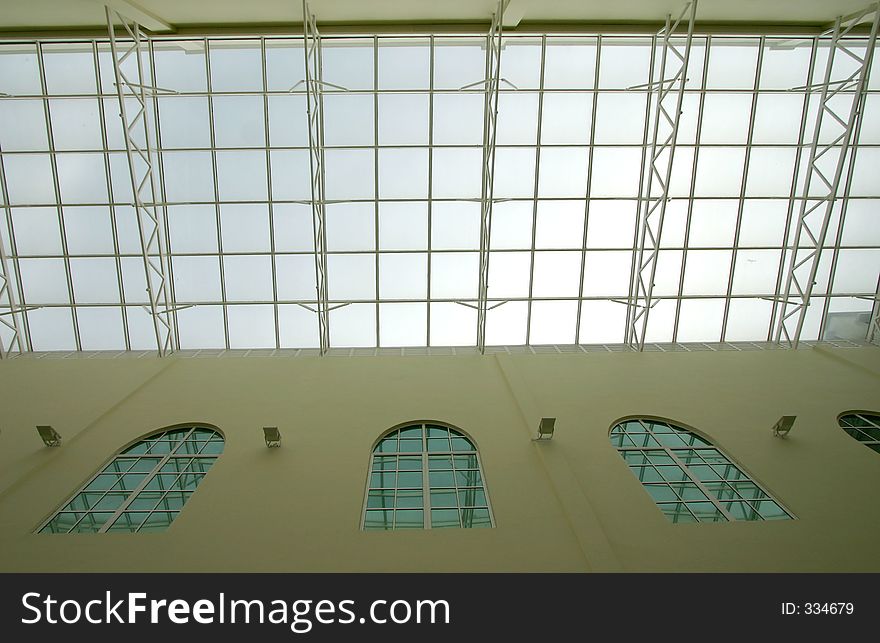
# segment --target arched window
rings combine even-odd
[[[493,523],[477,450],[473,442],[458,430],[435,422],[419,422],[405,425],[392,430],[381,438],[373,449],[362,526],[366,530],[492,527]]]
[[[839,425],[844,431],[876,452],[880,453],[880,414],[859,411],[857,412],[850,412],[844,415],[839,418]]]
[[[224,439],[216,430],[203,426],[188,425],[165,429],[135,443],[119,453],[38,530],[42,533],[155,532],[165,530],[177,516],[224,448]]]
[[[633,418],[615,424],[611,430],[611,442],[664,514],[674,523],[697,522],[720,522],[738,520],[768,520],[791,519],[790,515],[741,469],[732,463],[726,455],[716,448],[705,438],[672,423],[653,419]]]

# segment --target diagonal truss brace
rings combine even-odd
[[[311,204],[313,216],[313,230],[315,249],[316,295],[320,351],[323,356],[330,347],[329,330],[329,317],[330,307],[328,302],[327,269],[326,219],[323,104],[323,90],[321,40],[314,15],[310,13],[307,1],[303,0],[304,49],[305,61],[305,82],[307,93],[307,106],[310,158],[310,168]]]
[[[801,201],[775,336],[775,342],[797,348],[816,279],[822,249],[841,182],[848,183],[852,176],[844,177],[847,157],[854,142],[854,133],[858,131],[865,101],[868,79],[880,22],[880,4],[876,3],[851,16],[838,17],[832,28],[822,35],[832,37],[822,83],[794,89],[821,89],[807,167],[802,190],[795,198]],[[860,56],[844,38],[857,25],[870,20],[870,33],[864,53]],[[856,63],[856,67],[847,78],[832,80],[834,63],[840,54]],[[820,143],[820,136],[830,142]]]
[[[23,341],[24,337],[20,324],[19,315],[24,310],[17,305],[13,286],[11,282],[9,268],[10,263],[6,254],[2,231],[0,229],[0,359],[6,359],[17,353],[25,352],[27,346]]]
[[[649,90],[649,101],[653,92],[655,102],[650,114],[651,138],[647,171],[639,201],[639,225],[637,255],[628,305],[625,341],[632,350],[643,351],[649,313],[654,304],[652,296],[661,236],[667,205],[678,131],[692,41],[697,2],[693,0],[687,3],[674,22],[671,14],[667,14],[665,27],[658,34],[662,46],[658,72],[658,80],[644,85],[627,88],[631,90]],[[672,41],[681,38],[680,29],[686,25],[686,36],[684,47]]]
[[[167,356],[174,351],[173,307],[169,294],[170,289],[167,276],[170,272],[164,236],[164,226],[161,208],[157,205],[158,178],[153,166],[156,158],[149,108],[155,110],[155,95],[161,91],[150,86],[144,67],[144,57],[148,55],[149,40],[139,24],[107,6],[106,13],[119,106],[141,246],[149,302],[148,307],[153,323],[159,356]],[[122,67],[130,59],[134,61],[136,77],[130,79]],[[121,23],[127,35],[123,42],[117,41],[114,22]]]
[[[485,352],[488,305],[488,284],[491,226],[492,216],[499,89],[501,81],[500,72],[502,41],[502,25],[505,0],[499,0],[496,11],[493,15],[487,38],[486,63],[486,77],[483,82],[485,90],[481,195],[480,254],[479,261],[477,315],[477,347],[481,354]]]

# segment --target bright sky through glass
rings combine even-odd
[[[327,263],[331,347],[467,346],[476,344],[484,94],[475,84],[485,75],[485,37],[368,37],[323,38],[323,72],[324,92]],[[145,74],[164,90],[150,121],[158,125],[160,186],[164,213],[178,348],[306,348],[318,346],[315,267],[302,39],[153,41]],[[638,199],[647,145],[648,94],[625,88],[648,82],[652,53],[651,38],[616,36],[506,37],[502,55],[488,296],[488,345],[623,343],[634,258]],[[820,81],[828,48],[804,41],[719,36],[694,38],[679,135],[646,337],[647,342],[767,341],[771,336],[771,315],[785,278],[799,203],[789,199],[801,189],[819,95],[789,89]],[[3,174],[0,229],[19,305],[36,306],[22,315],[31,351],[155,349],[145,278],[108,42],[88,41],[0,44],[0,146]],[[801,339],[855,337],[873,306],[880,269],[880,64],[875,57],[845,218],[839,201],[832,217]],[[834,77],[849,72],[842,56]]]

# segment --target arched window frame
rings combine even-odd
[[[489,521],[488,525],[466,525],[460,524],[458,528],[495,527],[495,520],[479,449],[475,440],[467,432],[456,426],[445,422],[433,420],[413,420],[396,425],[383,432],[371,445],[360,524],[361,531],[388,531],[402,529],[424,529],[455,528],[455,526],[446,527],[432,526],[431,511],[430,456],[474,456],[480,476],[482,492],[485,498]],[[367,512],[374,508],[368,507],[370,492],[377,489],[371,486],[375,458],[390,455],[410,457],[421,456],[422,488],[422,525],[399,528],[395,525],[386,529],[371,529],[366,526]],[[409,452],[381,452],[376,449],[385,439],[396,432],[419,425],[422,427],[421,450]],[[450,442],[451,451],[431,451],[428,442],[430,438],[428,428],[439,427],[449,430],[451,439],[457,434],[468,441],[473,448],[469,450],[455,450]],[[457,500],[457,509],[461,511],[468,511],[467,507]],[[393,488],[395,495],[400,489],[396,482]],[[455,490],[457,499],[459,487],[456,483]],[[385,510],[397,510],[393,505]]]
[[[880,412],[861,410],[852,410],[838,415],[838,425],[843,431],[862,444],[875,452],[880,453]],[[851,421],[855,417],[859,418],[870,426],[859,425],[862,423]]]
[[[624,417],[613,422],[609,431],[609,437],[612,444],[642,487],[668,519],[674,523],[680,522],[675,515],[666,512],[663,506],[693,503],[711,503],[716,512],[714,517],[706,516],[704,521],[688,508],[682,522],[733,522],[796,519],[794,514],[755,480],[752,475],[703,433],[681,422],[655,416],[638,415]],[[616,428],[634,422],[639,423],[656,444],[651,444],[635,445],[615,444]],[[663,499],[652,493],[652,487],[656,486],[659,493],[665,484],[676,495],[674,484],[693,484],[705,497],[669,499]],[[681,439],[680,446],[669,440],[664,444],[664,438],[657,436],[669,433],[655,433],[648,424],[661,423],[673,429]],[[766,517],[751,503],[770,501],[784,512],[784,516]],[[661,475],[659,480],[644,480],[635,469],[649,465]],[[663,466],[679,467],[686,478],[680,480],[666,478],[661,471]],[[650,451],[658,455],[658,461],[664,463],[648,462],[638,463],[638,457]],[[700,474],[706,467],[717,472],[718,480],[702,480]],[[730,511],[734,502],[749,509],[739,518]],[[679,478],[674,469],[670,468],[674,478]],[[711,456],[711,461],[702,460],[703,456]],[[747,490],[747,495],[740,496],[738,492]],[[752,498],[747,497],[748,493],[757,494]],[[699,458],[698,462],[691,461],[695,457]],[[720,489],[731,489],[730,493]],[[629,460],[627,454],[634,454]]]
[[[40,524],[35,533],[59,533],[153,532],[166,530],[182,510],[191,496],[225,449],[226,438],[220,429],[210,424],[193,422],[177,424],[153,431],[127,443],[115,453],[90,477]],[[53,522],[63,514],[83,514],[67,531],[52,529]],[[102,496],[99,500],[83,509],[68,508],[86,492]],[[120,488],[103,489],[93,488],[101,477],[112,475],[119,477]],[[153,507],[148,509],[130,508],[142,502],[138,497],[142,492],[160,496]],[[77,529],[84,520],[94,514],[107,516],[96,529]],[[129,519],[128,512],[145,515],[143,521],[133,525],[115,524],[124,514]],[[112,509],[97,508],[103,500],[111,495],[124,497],[121,503]],[[148,488],[155,479],[159,485],[173,478],[172,486],[179,482],[180,488],[168,487],[156,489]],[[167,442],[161,438],[170,434],[179,434],[167,452],[162,452]],[[135,461],[122,471],[118,471],[113,464],[128,460]],[[200,445],[197,451],[179,451],[182,445]],[[128,484],[122,479],[126,476],[141,477],[139,481]],[[163,520],[156,522],[150,520],[153,514],[164,514]],[[206,433],[211,433],[204,439],[194,439]],[[183,460],[193,460],[187,465],[182,464]],[[166,467],[174,461],[174,467]],[[170,494],[179,494],[173,499]]]

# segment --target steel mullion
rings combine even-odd
[[[207,98],[208,102],[209,132],[211,147],[213,189],[215,199],[214,204],[217,233],[219,271],[222,303],[224,334],[226,350],[231,348],[228,313],[228,300],[226,291],[222,229],[217,157],[216,144],[216,136],[214,119],[211,68],[210,44],[208,38],[204,38],[206,66],[206,78],[208,94]]]
[[[672,174],[683,100],[692,43],[697,0],[691,0],[674,23],[667,14],[666,27],[662,32],[663,38],[661,59],[654,116],[650,157],[644,199],[640,201],[638,258],[631,297],[631,329],[628,342],[633,349],[641,351],[644,347],[660,245]],[[678,49],[673,43],[675,32],[686,15],[688,19],[684,53],[680,54]],[[679,60],[680,66],[675,74],[667,78],[667,60],[670,53]],[[673,91],[675,87],[675,101],[674,116],[670,116],[663,102]],[[671,130],[659,147],[657,142],[662,117]],[[669,154],[662,176],[657,163],[665,152]],[[655,173],[661,191],[656,198],[652,196]],[[650,238],[652,246],[645,261],[646,238]],[[656,213],[656,224],[652,226],[651,217]],[[646,268],[648,272],[647,285],[644,278]]]
[[[21,259],[64,259],[62,254],[27,254],[19,255],[14,253],[7,256],[12,260]],[[634,251],[635,247],[592,247],[585,249],[591,252],[621,252]],[[193,251],[175,253],[175,257],[217,257],[217,252]],[[243,257],[256,256],[265,256],[265,252],[254,250],[224,252],[226,257],[235,256]],[[382,254],[424,254],[424,250],[414,248],[404,249],[386,249]],[[311,256],[313,252],[304,250],[276,251],[277,256]],[[790,247],[758,245],[744,248],[750,250],[790,250]],[[492,251],[500,254],[528,252],[529,248],[497,248]],[[473,250],[463,250],[455,248],[441,249],[432,250],[437,254],[459,254],[463,252],[476,252]],[[75,256],[79,258],[105,258],[113,256],[105,253],[83,253]],[[375,254],[371,252],[353,252],[342,250],[329,251],[327,255]],[[880,245],[867,245],[851,244],[844,249],[880,249]],[[700,246],[699,250],[732,250],[732,246]],[[682,244],[673,246],[664,246],[663,250],[681,251],[687,249]],[[129,253],[120,253],[120,258],[140,258],[141,254]],[[555,252],[559,250],[549,248],[545,249],[537,249],[535,253],[546,253]],[[567,250],[572,251],[583,252],[585,248],[575,247]],[[835,246],[827,244],[822,249],[831,250]],[[80,307],[88,304],[80,303]]]
[[[276,349],[281,349],[280,334],[280,325],[277,280],[274,210],[272,197],[273,189],[271,175],[271,167],[269,115],[269,98],[267,92],[268,87],[266,49],[266,40],[263,36],[260,40],[262,83],[264,94],[263,100],[264,112],[264,129],[266,162],[269,227],[270,254],[272,277],[273,306],[275,330],[275,339]]]
[[[6,252],[3,231],[0,227],[0,278],[2,282],[0,289],[0,297],[5,292],[9,307],[12,320],[10,330],[14,333],[6,347],[0,340],[0,358],[8,358],[13,346],[17,345],[19,353],[32,350],[26,324],[26,316],[17,256],[13,259],[12,263],[15,274],[15,287],[13,287],[9,268],[10,262]],[[2,149],[0,149],[0,195],[2,195],[7,227],[10,236],[9,247],[12,252],[17,254],[13,231],[12,209],[9,200],[3,161]],[[16,296],[17,289],[22,302],[22,312],[17,315],[13,312],[17,309]]]
[[[880,277],[878,277],[878,283],[876,292],[872,306],[871,313],[866,334],[866,342],[880,345]]]
[[[580,331],[582,316],[585,263],[587,247],[592,183],[592,174],[594,155],[596,120],[601,56],[602,52],[602,35],[599,34],[596,41],[596,55],[591,112],[591,122],[588,149],[588,166],[586,180],[586,186],[584,210],[584,219],[578,292],[579,296],[577,305],[575,333],[575,344],[580,344]]]
[[[73,285],[66,231],[64,224],[64,219],[57,163],[57,151],[54,144],[54,137],[48,95],[42,47],[42,43],[37,43],[36,53],[41,87],[44,116],[46,123],[47,139],[49,150],[53,187],[56,200],[55,205],[61,241],[69,297],[76,350],[82,352],[82,347],[76,309],[76,302]]]
[[[124,332],[125,350],[130,351],[131,347],[127,310],[125,304],[124,285],[122,275],[121,251],[119,247],[116,214],[116,209],[113,203],[114,199],[110,166],[104,98],[97,98],[100,122],[106,185],[109,201],[108,207],[110,215],[114,253],[114,257],[117,273],[117,284],[119,293]],[[102,89],[102,80],[100,70],[97,40],[92,42],[93,63],[95,67],[95,79],[97,88]]]
[[[738,203],[733,245],[730,261],[720,339],[721,343],[725,341],[726,336],[733,284],[745,201],[748,181],[755,121],[759,94],[761,72],[766,38],[762,36],[759,41],[755,75],[753,83],[753,93],[749,119],[741,185]]]
[[[490,255],[492,213],[494,202],[494,172],[495,168],[501,57],[502,45],[504,0],[499,0],[491,21],[487,39],[484,114],[483,156],[481,186],[481,211],[480,260],[478,280],[477,347],[481,354],[485,353],[487,317],[488,278]]]
[[[400,298],[390,299],[365,298],[353,300],[332,299],[328,301],[332,309],[351,304],[408,303],[430,303],[426,298]],[[697,300],[718,299],[717,294],[698,294],[678,296],[671,294],[669,295],[659,295],[653,298],[659,301]],[[617,296],[598,295],[581,297],[584,301],[608,301],[626,306],[627,294],[623,293]],[[852,292],[836,293],[832,297],[836,299],[857,298],[873,300],[876,292],[871,292]],[[177,308],[209,305],[218,306],[223,304],[222,300],[176,301]],[[255,305],[273,305],[274,299],[258,299],[254,300],[228,302],[229,307]],[[285,305],[317,306],[318,301],[313,299],[279,299],[278,304]],[[775,299],[774,293],[731,294],[731,299]],[[532,297],[533,301],[568,301],[575,302],[581,298],[577,295],[561,296]],[[432,303],[457,303],[473,308],[475,307],[460,298],[433,298]],[[79,304],[80,308],[112,307],[119,304],[111,302],[90,302]],[[41,308],[68,308],[66,303],[48,303],[37,306]],[[529,302],[528,296],[511,297],[505,299],[504,302]]]
[[[430,493],[429,461],[427,443],[427,426],[423,423],[421,424],[422,434],[422,467],[423,489],[423,529],[431,529],[431,521],[430,516],[431,512]],[[395,488],[395,499],[399,489]],[[396,510],[395,512],[395,529],[396,527]],[[398,474],[400,470],[399,467],[399,458],[398,461]]]
[[[781,344],[783,337],[792,348],[796,348],[803,328],[816,277],[823,244],[827,233],[847,155],[854,143],[852,139],[854,129],[861,118],[860,107],[870,71],[880,20],[880,7],[874,4],[872,9],[862,12],[862,16],[873,14],[870,34],[859,71],[850,75],[847,83],[857,75],[858,79],[847,119],[843,121],[829,105],[830,101],[840,93],[840,87],[832,90],[830,86],[840,81],[831,81],[833,65],[838,50],[855,57],[846,47],[844,36],[852,29],[852,24],[844,28],[841,23],[846,19],[839,16],[834,24],[827,62],[819,100],[815,126],[810,148],[810,155],[803,187],[803,196],[795,236],[794,250],[790,259],[785,291],[780,303],[781,310],[775,336],[776,342]],[[830,150],[839,146],[839,151],[831,183],[819,168],[817,162],[820,157]],[[819,139],[828,114],[845,130],[830,144],[820,143]],[[805,219],[820,207],[823,211],[821,225],[815,236]],[[824,198],[810,197],[810,190],[814,173],[827,188],[823,190]],[[803,259],[797,259],[802,233],[806,233],[811,245]],[[809,272],[804,284],[798,273],[809,261]],[[797,315],[793,335],[789,330],[786,321]],[[793,286],[799,301],[791,302]],[[817,202],[813,207],[806,207],[809,201]]]
[[[184,201],[154,202],[158,206],[216,205],[216,200],[209,201]],[[455,203],[479,203],[479,199],[469,198],[434,198],[436,202]],[[631,197],[592,196],[592,200],[613,202],[618,201],[630,201],[637,200]],[[355,203],[372,203],[374,199],[342,199],[338,200],[327,200],[326,204]],[[424,198],[388,198],[381,201],[395,203],[413,202],[424,203],[428,201]],[[275,204],[287,204],[310,205],[310,201],[293,199],[276,199]],[[695,201],[721,201],[730,200],[730,196],[708,196],[696,197]],[[788,198],[784,196],[755,196],[748,199],[756,201],[777,201]],[[12,206],[18,209],[30,209],[52,207],[46,204],[33,203]],[[502,202],[531,202],[531,197],[506,197],[495,201]],[[105,207],[111,204],[104,202],[93,202],[89,203],[77,203],[76,207]],[[267,200],[235,200],[236,204],[265,205]],[[868,195],[864,196],[852,195],[850,200],[876,200],[878,196]],[[571,201],[571,198],[546,196],[541,199],[544,201]],[[116,206],[132,206],[132,202],[117,202],[112,204]],[[672,201],[684,201],[685,197],[673,197]],[[494,253],[505,249],[493,249]],[[527,246],[520,250],[530,250]],[[798,197],[795,201],[803,200]]]
[[[155,147],[154,152],[214,152],[266,151],[267,145],[232,147],[228,146],[178,147]],[[754,144],[752,148],[769,149],[786,149],[809,148],[807,144],[773,143]],[[375,150],[377,145],[326,145],[324,149],[345,151],[354,150]],[[634,149],[644,147],[639,143],[595,143],[594,148],[613,148]],[[48,152],[44,150],[14,150],[4,152],[4,156],[45,156]],[[480,149],[479,145],[443,143],[433,145],[437,149]],[[424,149],[424,144],[391,144],[378,146],[382,149]],[[504,143],[495,146],[500,149],[525,149],[535,146],[522,143]],[[67,154],[87,154],[96,155],[104,151],[95,149],[72,149],[61,152]],[[734,148],[743,146],[729,143],[702,143],[701,148]],[[307,151],[309,147],[295,146],[271,146],[272,151]],[[570,143],[544,143],[545,148],[559,148],[584,147],[584,145],[574,145]],[[425,198],[390,197],[382,200],[392,200],[425,201]],[[568,196],[547,196],[542,198],[548,200],[572,200]],[[858,146],[870,149],[880,148],[880,143],[865,143]],[[621,199],[632,200],[636,197],[625,197],[603,196],[596,199]],[[678,143],[676,147],[686,149],[695,147],[694,143]],[[125,153],[125,149],[107,148],[107,153]],[[511,200],[531,200],[530,197],[504,197]],[[470,200],[463,197],[449,197],[441,200]],[[784,198],[785,194],[779,196],[751,197],[752,198]],[[545,95],[550,93],[550,89],[544,89]],[[768,95],[763,90],[760,95]],[[726,199],[731,197],[713,197]],[[32,204],[36,206],[46,204]],[[696,91],[689,94],[695,95]],[[703,199],[713,198],[708,196]]]
[[[429,303],[432,297],[431,288],[432,264],[432,241],[433,231],[432,227],[433,201],[433,167],[434,145],[433,134],[434,118],[435,38],[432,34],[429,43],[429,117],[428,142],[428,164],[427,209],[427,273],[426,296]],[[426,337],[425,346],[430,346],[431,314],[431,304],[426,303]]]
[[[797,185],[800,169],[804,137],[806,133],[807,121],[811,99],[811,93],[805,90],[794,165],[790,187],[785,226],[783,233],[782,250],[778,264],[775,292],[778,300],[782,297],[782,291],[785,266],[786,252],[789,248],[788,244],[793,214],[797,198]],[[810,84],[813,78],[814,69],[818,52],[819,39],[817,37],[812,39],[811,51],[807,74],[806,83]],[[771,341],[776,323],[777,312],[780,308],[775,302],[771,309],[770,321],[767,334],[767,341]],[[791,246],[792,252],[796,252],[796,246]]]
[[[171,235],[166,192],[163,151],[160,147],[161,133],[160,102],[157,97],[155,102],[154,123],[156,135],[156,156],[158,172],[158,185],[162,203],[154,205],[162,208],[163,218],[163,225],[167,248],[166,260],[162,265],[167,274],[166,285],[166,297],[170,311],[170,319],[173,320],[171,331],[172,346],[174,350],[180,350],[179,329],[176,301],[176,294],[171,247]],[[157,86],[157,77],[153,43],[151,39],[148,43],[151,76],[151,81],[154,87]]]
[[[113,514],[102,526],[96,533],[105,533],[115,522],[122,513],[127,509],[138,494],[143,491],[147,484],[158,474],[161,469],[171,458],[174,453],[189,437],[196,428],[192,427],[173,450],[163,456],[157,464],[130,493],[119,507],[115,510]],[[118,454],[112,459],[114,461],[124,454]],[[150,458],[149,454],[144,454],[139,457],[145,457]],[[168,490],[162,490],[163,497]],[[81,489],[74,497],[82,491]],[[90,509],[87,513],[91,513]]]
[[[686,268],[687,253],[689,244],[693,210],[695,202],[694,196],[698,166],[703,119],[703,114],[706,92],[702,91],[699,97],[694,150],[692,163],[685,227],[685,233],[681,249],[682,253],[673,327],[672,341],[677,342],[680,319],[681,304],[683,300],[683,293]],[[704,55],[701,82],[701,87],[705,91],[707,80],[712,37],[707,35]]]
[[[374,35],[373,44],[373,72],[375,93],[373,94],[374,140],[373,154],[374,158],[374,249],[375,253],[374,264],[375,294],[378,303],[380,299],[380,266],[379,255],[380,243],[379,232],[380,228],[379,213],[379,175],[380,171],[379,148],[379,85],[378,81],[379,69],[379,38]],[[375,347],[381,347],[380,334],[381,321],[380,314],[380,306],[377,302],[375,309]]]
[[[633,233],[632,252],[628,293],[633,293],[637,271],[640,226],[639,221],[642,205],[642,197],[645,181],[645,171],[649,147],[649,143],[651,104],[654,84],[654,70],[656,58],[657,37],[655,33],[651,36],[648,83],[647,88],[643,132],[641,161],[639,173],[639,177],[636,218]],[[631,325],[634,307],[628,304],[627,308],[624,335],[624,343],[629,344],[631,339]]]
[[[541,51],[537,119],[536,128],[535,167],[533,183],[533,190],[531,232],[531,246],[529,250],[530,263],[526,325],[526,345],[530,345],[534,273],[536,253],[536,233],[539,189],[543,109],[546,57],[546,34],[541,41]],[[588,166],[588,174],[592,168]]]

